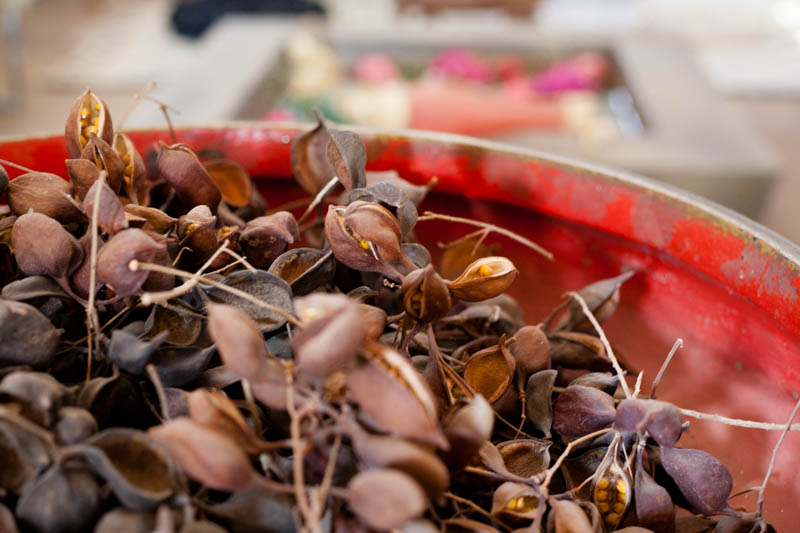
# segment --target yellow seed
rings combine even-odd
[[[490,268],[486,265],[481,265],[478,270],[478,272],[479,276],[484,277],[491,275],[492,272]]]
[[[97,117],[95,117],[92,122],[92,123],[94,126],[98,126],[99,124],[99,118]]]
[[[220,233],[223,237],[226,236],[231,232],[231,228],[229,227],[224,227],[220,229]]]
[[[359,242],[359,245],[363,248],[361,249],[368,250],[370,247],[370,242],[365,239],[361,239]]]
[[[97,130],[98,131],[96,127],[92,126],[93,127],[89,127],[88,130],[90,133],[97,134]]]
[[[81,112],[80,114],[80,118],[83,120],[85,120],[88,116],[89,112],[88,110],[84,108]]]
[[[198,227],[198,224],[194,222],[188,224],[186,230],[187,228],[187,232],[191,232],[195,231]]]
[[[607,514],[604,519],[607,524],[612,525],[616,525],[618,522],[620,518],[619,514],[615,513],[611,513]]]
[[[102,160],[98,159],[96,162],[96,163],[98,170],[103,170],[103,164]]]
[[[80,138],[81,145],[82,147],[86,145],[88,141],[84,135],[81,135]]]
[[[125,183],[129,185],[130,185],[131,181],[131,177],[126,175],[123,178]]]
[[[601,514],[605,514],[609,512],[610,508],[608,503],[598,503],[597,507]]]
[[[97,111],[100,111],[101,107],[99,103],[95,103],[94,109]]]
[[[608,496],[609,496],[608,492],[604,490],[598,490],[596,494],[596,499],[601,502],[606,501],[608,500]]]
[[[616,486],[617,490],[623,497],[624,499],[624,494],[625,496],[627,490],[627,486],[624,480],[621,479],[617,481]]]
[[[609,485],[609,479],[606,477],[602,477],[597,483],[597,487],[600,489],[606,489]]]
[[[86,121],[85,119],[81,119],[80,122],[80,124],[82,128],[86,126]]]
[[[613,508],[616,513],[620,513],[621,514],[625,509],[625,504],[620,502],[619,502],[615,504],[614,504]]]
[[[124,173],[130,175],[134,174],[133,173],[133,169],[132,165],[128,164],[129,165],[125,166]]]
[[[130,155],[129,154],[125,154],[122,158],[123,163],[127,166],[130,163],[131,159]]]

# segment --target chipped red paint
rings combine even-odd
[[[800,390],[800,252],[797,247],[755,223],[703,199],[652,181],[533,152],[453,135],[420,133],[398,134],[358,129],[366,142],[370,170],[397,170],[404,178],[421,183],[436,175],[439,180],[436,190],[458,195],[432,197],[426,208],[496,221],[544,245],[554,253],[557,263],[551,263],[516,244],[496,239],[501,252],[512,258],[522,271],[512,289],[524,304],[529,322],[540,321],[565,290],[574,290],[598,278],[618,274],[622,267],[641,271],[626,284],[618,313],[604,325],[617,350],[652,379],[670,345],[679,335],[687,342],[665,376],[659,395],[680,405],[742,418],[784,422],[793,402],[790,391]],[[199,151],[214,151],[240,163],[255,176],[266,178],[262,183],[273,206],[292,191],[291,176],[290,143],[302,130],[298,125],[235,124],[224,126],[178,130],[178,139]],[[736,490],[760,484],[769,454],[765,452],[763,433],[696,421],[680,444],[711,450],[735,473]],[[0,158],[64,176],[65,146],[60,135],[0,141]],[[774,482],[781,487],[767,496],[766,511],[779,530],[793,530],[800,479],[790,474]],[[419,236],[429,244],[463,235],[465,227],[448,224],[420,223]],[[775,471],[794,472],[793,458],[800,455],[798,435],[788,437]],[[162,130],[128,132],[142,153],[168,136]],[[483,200],[497,201],[517,207],[502,207]],[[747,495],[736,502],[748,503]],[[12,177],[20,173],[9,168]]]

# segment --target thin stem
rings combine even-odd
[[[539,245],[511,231],[489,223],[477,221],[471,219],[446,215],[427,211],[421,216],[416,221],[441,220],[466,224],[484,228],[487,230],[503,235],[539,253],[551,261],[553,260],[553,254]]]
[[[286,370],[286,394],[287,412],[290,418],[290,436],[292,444],[293,458],[293,477],[294,491],[299,510],[308,527],[311,517],[311,511],[305,486],[303,466],[304,456],[300,434],[300,417],[297,412],[295,405],[293,377],[291,365],[287,365]]]
[[[449,491],[444,494],[446,498],[450,499],[461,504],[465,505],[474,511],[489,519],[491,522],[500,526],[507,531],[512,531],[512,528],[497,519],[488,512],[473,502],[465,498],[463,498]]]
[[[291,210],[306,206],[314,199],[310,197],[302,197],[292,200],[288,201],[273,208],[266,211],[266,215],[274,214],[278,212],[285,211],[291,211]]]
[[[179,115],[180,113],[176,110],[167,105],[159,100],[151,96],[147,95],[143,95],[142,98],[146,99],[155,103],[158,105],[161,111],[164,116],[168,126],[172,143],[176,145],[177,140],[171,119],[169,115],[169,111]]]
[[[141,90],[134,94],[131,102],[126,110],[121,117],[119,121],[116,125],[116,130],[122,132],[124,124],[133,110],[141,99],[149,93],[152,89],[156,87],[156,82],[151,80],[152,81],[147,82]]]
[[[256,434],[259,439],[263,439],[263,428],[261,423],[260,414],[253,394],[251,385],[249,379],[242,379],[241,384],[247,405],[253,419],[254,429]]]
[[[198,271],[182,284],[167,291],[143,293],[140,298],[143,305],[148,306],[154,304],[162,304],[173,298],[179,297],[185,294],[198,285],[202,274],[213,262],[221,253],[227,249],[229,242],[227,239],[198,270]]]
[[[544,480],[541,484],[542,487],[548,487],[553,477],[563,462],[575,446],[584,442],[595,438],[611,431],[613,431],[613,428],[605,428],[585,435],[568,443],[563,453],[558,458],[551,468],[547,470]]]
[[[86,306],[87,320],[89,322],[88,341],[90,345],[87,359],[86,382],[91,378],[91,368],[93,356],[91,351],[92,335],[92,331],[96,332],[97,337],[101,333],[95,302],[97,273],[98,233],[101,192],[107,175],[107,171],[101,171],[94,186],[96,188],[93,201],[94,202],[90,228],[91,235],[90,250],[89,294]]]
[[[276,313],[280,315],[293,325],[302,328],[303,326],[302,322],[282,309],[278,307],[263,301],[243,291],[208,278],[204,276],[200,276],[200,281],[205,284],[209,285],[239,297]],[[181,270],[152,263],[140,262],[137,260],[132,260],[128,267],[132,271],[142,270],[160,272],[177,276],[186,279],[191,279],[196,275]]]
[[[258,270],[254,266],[247,261],[245,257],[230,249],[226,247],[225,253],[236,259],[236,262],[244,265],[247,270],[254,271]],[[232,265],[227,265],[226,268]]]
[[[469,233],[462,236],[456,239],[446,243],[438,242],[437,245],[440,248],[444,249],[448,249],[456,246],[472,238],[482,234],[484,234],[488,231],[484,228]],[[473,253],[474,256],[474,250]]]
[[[643,376],[644,371],[640,371],[638,375],[635,383],[634,390],[632,396],[633,398],[637,398],[641,391],[641,387]]]
[[[337,433],[334,438],[334,442],[329,453],[329,456],[328,460],[318,494],[319,509],[324,510],[327,498],[332,482],[341,445],[342,438],[341,434]],[[322,517],[318,515],[317,520],[319,521]]]
[[[793,409],[790,416],[785,425],[778,441],[774,447],[769,465],[763,481],[759,489],[756,510],[756,514],[759,518],[762,514],[762,509],[764,501],[764,496],[766,487],[773,470],[779,450],[785,438],[800,407],[800,399],[798,401]]]
[[[624,393],[627,399],[633,397],[626,382],[624,373],[602,328],[583,298],[576,292],[568,292],[567,294],[577,301],[581,307],[584,314],[589,320],[598,334],[610,360],[618,376]]]
[[[677,338],[672,347],[666,358],[662,364],[652,384],[651,389],[650,398],[655,398],[656,389],[662,378],[668,366],[678,349],[679,348],[683,347],[684,342],[681,338]]]
[[[302,223],[324,199],[331,191],[339,181],[338,176],[332,177],[314,198],[305,211],[297,221],[298,225]]]
[[[37,171],[31,169],[4,159],[0,159],[0,163],[4,164],[5,165],[13,167],[28,173],[33,173]]]
[[[152,363],[151,363],[146,366],[146,371],[154,387],[160,404],[160,408],[163,419],[167,421],[170,420],[169,411],[167,400],[163,385],[155,367]]]
[[[771,423],[761,422],[731,418],[715,414],[705,413],[689,409],[679,408],[683,415],[698,419],[712,421],[732,426],[752,429],[771,430],[784,430],[786,424]],[[790,425],[790,431],[800,431],[800,423]]]

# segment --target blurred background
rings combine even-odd
[[[800,116],[800,0],[52,0],[0,0],[0,135],[60,131],[72,101],[88,86],[107,100],[116,124],[127,112],[134,94],[153,79],[158,85],[149,93],[177,110],[175,124],[196,124],[231,120],[311,120],[314,105],[335,121],[394,128],[415,128],[462,133],[533,148],[640,173],[694,191],[756,219],[796,242],[800,242],[795,203],[800,199],[800,151],[795,147]],[[144,100],[125,118],[125,128],[164,124],[157,106]]]

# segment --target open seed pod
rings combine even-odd
[[[297,138],[292,147],[291,160],[293,173],[298,184],[308,193],[313,196],[322,190],[327,182],[335,176],[336,172],[328,156],[328,144],[330,140],[330,135],[323,116],[317,111],[316,116],[318,123],[316,127]]]
[[[450,311],[452,305],[448,288],[445,281],[436,272],[430,263],[424,268],[418,269],[411,272],[404,278],[400,291],[403,297],[403,307],[408,315],[423,322],[429,322],[445,317]]]
[[[51,463],[55,450],[50,435],[39,426],[6,407],[0,407],[0,488],[5,492],[17,493],[30,483],[38,473]]]
[[[212,214],[210,208],[205,205],[197,205],[178,219],[178,236],[181,240],[182,245],[189,247],[198,263],[203,263],[212,255],[219,245],[217,234],[217,217]]]
[[[563,437],[574,438],[608,427],[613,423],[616,414],[613,397],[595,388],[578,386],[568,388],[559,394],[553,405],[553,429]]]
[[[295,502],[291,496],[277,493],[261,488],[254,488],[244,491],[236,492],[223,502],[215,505],[203,505],[203,510],[217,521],[230,528],[230,531],[241,531],[287,533],[295,532],[296,526],[293,509]]]
[[[55,174],[40,172],[31,172],[19,176],[10,182],[7,193],[7,199],[9,207],[14,214],[18,216],[24,215],[31,209],[38,213],[46,215],[62,223],[81,222],[86,220],[84,214],[66,197],[72,194],[72,185]]]
[[[485,397],[490,404],[497,401],[504,395],[511,385],[515,369],[515,362],[505,345],[505,338],[502,337],[497,345],[480,351],[472,355],[467,361],[464,368],[464,379],[471,389]]]
[[[182,211],[185,212],[198,205],[206,205],[215,213],[221,200],[221,194],[218,188],[197,156],[190,148],[185,145],[179,144],[168,146],[162,142],[157,160],[157,165],[160,176],[173,187],[182,205]]]
[[[474,460],[483,446],[491,436],[494,425],[494,414],[488,402],[480,395],[475,395],[468,404],[458,409],[445,426],[445,434],[450,444],[450,450],[444,454],[444,458],[450,469],[455,472],[459,471]]]
[[[296,248],[287,251],[276,258],[271,264],[268,271],[276,275],[288,283],[294,296],[303,296],[331,282],[335,273],[335,261],[332,252],[313,248]]]
[[[88,160],[94,164],[101,171],[106,171],[108,177],[107,182],[109,186],[115,193],[119,193],[123,181],[124,173],[124,166],[123,162],[112,146],[107,142],[93,134],[81,153],[81,158]]]
[[[139,152],[125,133],[120,132],[116,132],[111,143],[112,146],[123,164],[123,181],[122,192],[134,205],[139,204],[145,204],[147,199],[147,191],[145,181],[147,177],[147,171],[142,158]]]
[[[22,404],[22,414],[27,418],[45,427],[49,427],[54,424],[57,419],[57,413],[67,393],[66,387],[50,375],[40,372],[16,371],[8,374],[0,380],[0,392],[10,396],[16,401]]]
[[[107,143],[111,143],[113,139],[113,127],[109,111],[104,101],[88,88],[73,104],[68,115],[65,128],[65,137],[68,155],[73,159],[81,158],[81,153],[94,133],[96,135]]]
[[[347,204],[351,203],[355,201],[362,201],[378,203],[389,210],[397,219],[401,228],[402,235],[405,236],[413,229],[416,224],[418,213],[415,205],[405,194],[401,189],[390,183],[381,182],[362,188],[352,189],[347,196]]]
[[[633,497],[632,491],[633,482],[624,461],[621,457],[620,445],[621,439],[616,437],[608,449],[606,456],[597,471],[597,475],[592,486],[592,500],[601,514],[606,528],[613,531],[622,520],[630,505]]]
[[[180,313],[180,307],[169,308],[158,306],[154,306],[144,325],[144,332],[147,338],[154,339],[165,334],[163,342],[169,345],[180,346],[191,346],[197,342],[203,330],[203,320],[188,310]]]
[[[172,495],[175,485],[175,481],[172,462],[157,443],[144,432],[123,428],[111,428],[95,435],[88,440],[87,446],[82,448],[82,454],[94,472],[106,481],[122,504],[131,509],[138,510],[152,509]]]
[[[456,299],[472,302],[476,302],[489,299],[504,293],[517,276],[519,272],[508,258],[493,256],[478,259],[468,266],[460,276],[452,281],[448,282],[448,286]]]
[[[491,514],[504,522],[519,525],[525,524],[536,518],[540,498],[530,486],[524,484],[513,482],[503,482],[494,492],[492,498]]]
[[[249,204],[253,186],[250,177],[242,166],[232,161],[221,159],[206,162],[205,167],[209,175],[220,191],[223,201],[232,206],[237,207],[243,207]]]
[[[504,462],[507,471],[522,477],[532,477],[546,470],[550,463],[550,457],[549,448],[553,443],[550,441],[535,439],[515,439],[497,444],[497,448]]]
[[[209,288],[206,293],[213,302],[231,305],[245,312],[258,326],[264,332],[273,331],[284,326],[287,321],[286,314],[290,315],[294,313],[291,289],[281,278],[262,270],[254,271],[237,271],[225,277],[222,281],[225,285],[246,293],[255,298],[283,310],[283,313],[268,309],[242,297],[230,293],[217,288]]]
[[[420,486],[409,476],[399,471],[391,469],[372,469],[363,471],[352,478],[347,487],[347,499],[350,509],[368,526],[381,531],[387,531],[398,527],[409,520],[419,517],[427,507],[427,500]]]
[[[581,289],[579,293],[596,319],[600,322],[604,321],[614,313],[619,302],[620,295],[619,290],[622,284],[634,275],[634,271],[627,271],[615,277],[595,282]],[[591,332],[595,330],[584,314],[579,303],[573,299],[569,305],[567,314],[563,316],[554,329],[561,330],[577,330]]]
[[[253,266],[263,269],[269,268],[275,259],[286,251],[287,247],[297,241],[299,237],[297,222],[292,214],[286,211],[281,211],[274,214],[255,218],[248,222],[240,234],[239,241],[242,250]]]
[[[25,364],[36,368],[49,366],[58,346],[61,330],[56,329],[47,317],[34,307],[28,304],[11,300],[0,299],[0,364],[6,365],[19,364]]]
[[[195,421],[217,430],[235,441],[248,455],[256,455],[263,452],[269,448],[264,441],[255,436],[244,417],[236,406],[223,392],[216,390],[197,389],[185,395],[185,400],[188,407],[189,415]]]

